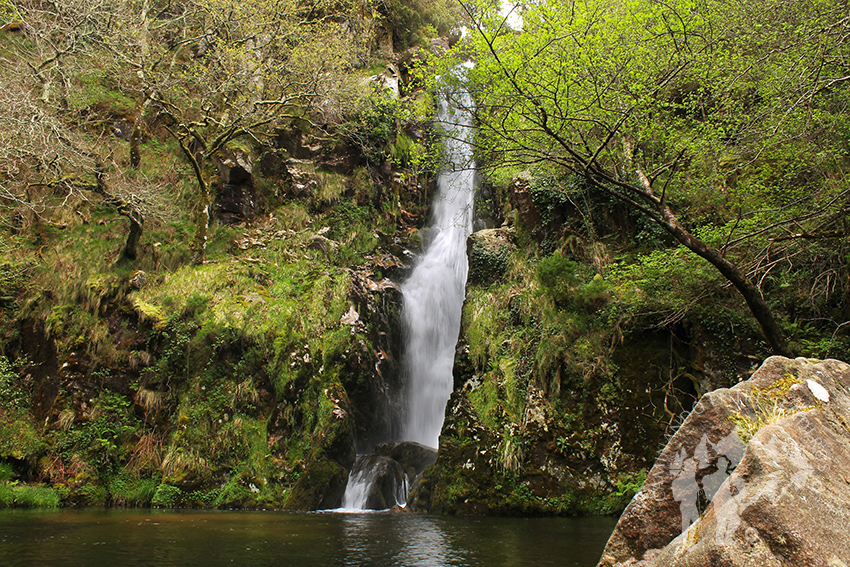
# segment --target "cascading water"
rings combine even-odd
[[[360,456],[355,463],[349,477],[342,503],[342,508],[352,510],[377,509],[386,509],[395,506],[405,506],[409,487],[407,477],[398,462],[390,458],[378,456]]]
[[[472,148],[468,138],[472,133],[471,97],[465,93],[452,92],[443,97],[439,118],[444,127],[446,167],[439,174],[430,224],[425,230],[424,250],[408,280],[402,285],[405,338],[404,365],[405,384],[398,440],[412,441],[433,448],[437,447],[446,404],[452,391],[452,370],[456,345],[459,333],[468,267],[466,253],[466,239],[472,233],[475,171],[472,166]],[[405,504],[407,495],[407,476],[392,486],[376,486],[392,481],[397,475],[387,470],[379,457],[360,456],[350,474],[343,501],[343,509],[373,509]],[[449,104],[453,97],[459,104]],[[388,501],[394,493],[395,503]]]
[[[459,331],[468,267],[466,253],[466,239],[472,232],[474,185],[474,171],[471,166],[472,149],[466,138],[470,135],[472,118],[469,112],[451,108],[444,99],[440,116],[441,122],[446,125],[446,149],[450,166],[439,174],[437,185],[437,193],[423,255],[402,288],[404,300],[403,321],[406,330],[405,373],[405,396],[402,438],[437,448],[446,403],[452,391],[452,368]],[[470,102],[468,94],[462,98],[462,106],[469,108]]]

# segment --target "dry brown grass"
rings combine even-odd
[[[128,468],[135,471],[157,469],[161,468],[163,461],[163,441],[153,433],[146,433],[140,437],[134,446],[127,464]]]

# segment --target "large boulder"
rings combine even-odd
[[[375,455],[385,456],[394,460],[399,463],[407,475],[411,483],[426,467],[434,463],[437,458],[437,453],[436,449],[411,441],[405,441],[401,442],[394,442],[379,444],[373,451]]]
[[[850,410],[850,365],[834,360],[820,361],[772,357],[748,380],[730,389],[720,389],[705,395],[666,446],[641,489],[623,513],[602,555],[600,567],[790,566],[801,567],[829,567],[850,565],[850,539],[845,535],[850,518]]]

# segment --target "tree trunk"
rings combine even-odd
[[[124,246],[116,259],[116,263],[134,261],[137,257],[138,244],[143,233],[144,216],[142,211],[131,202],[111,193],[106,183],[104,166],[100,158],[95,157],[95,166],[96,192],[104,197],[104,204],[115,207],[119,214],[128,218],[130,225],[129,233]]]
[[[182,136],[168,128],[169,133],[177,140],[180,145],[181,149],[191,165],[197,181],[199,194],[195,216],[196,230],[190,247],[191,251],[191,262],[195,265],[202,265],[205,260],[205,252],[211,220],[211,195],[209,183],[210,176],[208,170],[212,167],[208,163],[207,155],[212,152],[205,146],[199,150],[193,151],[192,144],[199,142],[201,138],[190,129]]]
[[[205,260],[205,251],[207,243],[211,221],[211,195],[208,182],[204,175],[199,175],[198,180],[199,190],[198,209],[196,213],[196,229],[191,246],[192,258],[191,260],[194,265],[202,265]]]
[[[132,168],[139,168],[141,161],[140,147],[142,134],[141,123],[141,118],[140,113],[135,117],[132,131],[130,137],[130,164]]]
[[[792,357],[791,352],[786,338],[775,319],[771,310],[758,289],[737,266],[728,260],[717,250],[694,236],[680,224],[677,217],[665,204],[663,196],[659,199],[654,193],[651,181],[641,169],[635,169],[643,189],[634,188],[646,204],[638,207],[650,212],[651,219],[669,232],[678,242],[714,266],[738,291],[743,297],[748,307],[760,326],[767,342],[774,354]],[[622,137],[626,157],[630,170],[633,166],[633,141],[627,134]],[[597,183],[603,190],[607,190],[606,186]]]
[[[786,337],[776,321],[770,308],[757,288],[738,267],[729,261],[717,250],[698,239],[680,225],[677,218],[667,207],[662,205],[661,210],[662,220],[661,225],[680,243],[714,266],[739,292],[743,297],[753,315],[760,325],[765,338],[773,353],[789,357],[792,356]]]
[[[133,216],[128,216],[131,224],[128,236],[125,245],[122,250],[119,258],[119,262],[126,261],[134,261],[137,257],[138,244],[143,232],[143,227],[142,223],[137,221]]]
[[[140,167],[141,161],[141,143],[145,128],[145,116],[152,99],[147,96],[134,116],[133,127],[130,137],[130,163],[131,167],[136,168]]]

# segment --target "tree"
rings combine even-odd
[[[0,130],[4,135],[0,142],[0,160],[7,180],[0,183],[0,203],[13,207],[24,207],[38,216],[67,202],[73,194],[83,191],[81,198],[87,200],[90,193],[99,195],[101,204],[112,208],[130,222],[127,239],[117,258],[119,262],[135,260],[146,216],[164,217],[168,208],[163,201],[160,187],[139,176],[129,178],[113,163],[106,162],[113,148],[104,139],[89,140],[77,133],[33,96],[33,92],[20,84],[6,81],[0,102],[7,110],[0,118]],[[51,202],[52,194],[58,190],[64,196],[58,205]],[[47,188],[48,192],[38,191],[38,187]]]
[[[69,110],[69,92],[72,76],[78,69],[77,65],[80,55],[86,52],[103,32],[111,19],[112,4],[103,0],[55,0],[48,2],[22,0],[13,3],[15,19],[19,20],[24,32],[32,41],[20,42],[17,46],[33,77],[40,85],[39,101],[46,105],[56,105],[63,110]]]
[[[151,85],[169,84],[169,88],[144,88],[192,169],[197,184],[196,227],[192,245],[193,263],[202,263],[211,220],[212,183],[216,162],[235,139],[246,138],[259,143],[270,130],[269,125],[289,120],[320,122],[322,109],[330,105],[330,99],[341,94],[356,39],[346,33],[338,12],[332,15],[316,3],[311,11],[295,0],[281,0],[236,4],[223,0],[198,0],[185,3],[181,17],[173,19],[180,24],[177,42],[172,42],[169,65],[154,64],[143,74]]]
[[[773,353],[790,354],[786,337],[759,288],[731,255],[741,229],[763,238],[771,230],[845,213],[847,206],[847,163],[840,133],[847,125],[848,96],[837,87],[850,78],[847,58],[848,28],[846,2],[789,3],[777,0],[751,8],[722,1],[683,1],[672,3],[630,0],[576,0],[567,4],[552,0],[524,4],[522,31],[514,32],[493,8],[470,1],[461,2],[473,24],[464,49],[477,61],[467,80],[477,102],[478,152],[505,165],[547,163],[583,177],[591,188],[605,192],[643,214],[716,269],[736,288],[757,320]],[[708,219],[681,220],[675,211],[696,199],[704,199]]]
[[[77,0],[22,0],[13,6],[23,21],[27,36],[15,46],[18,57],[2,70],[4,77],[26,91],[24,110],[49,117],[63,132],[62,136],[48,136],[52,148],[58,139],[75,158],[51,162],[53,179],[43,179],[46,185],[68,178],[72,171],[89,181],[65,186],[96,191],[132,221],[127,253],[135,254],[131,241],[141,233],[143,215],[131,213],[132,191],[121,198],[112,188],[115,180],[140,174],[142,142],[147,123],[155,121],[164,126],[178,144],[193,173],[197,190],[194,206],[196,228],[191,247],[193,263],[203,263],[210,223],[217,165],[234,144],[261,144],[282,122],[297,121],[303,128],[328,122],[324,114],[337,115],[344,100],[355,95],[349,71],[354,63],[359,63],[370,39],[350,32],[363,17],[364,3],[327,0],[262,0],[243,4],[222,0],[188,0],[176,3],[163,0],[131,0],[84,2]],[[129,166],[111,158],[115,143],[104,124],[83,124],[99,112],[78,102],[89,90],[121,101],[119,112],[130,118]],[[27,198],[5,186],[4,191],[9,202],[26,203]],[[9,146],[12,154],[34,142],[21,139],[22,144]],[[29,157],[45,167],[36,151],[27,153]],[[79,135],[73,144],[67,144],[74,129]],[[24,126],[25,120],[10,126]],[[73,67],[77,76],[67,73]]]
[[[90,193],[100,196],[102,204],[113,208],[130,222],[127,239],[118,256],[119,261],[135,261],[146,216],[162,216],[165,208],[158,194],[160,190],[143,177],[129,179],[112,157],[116,144],[103,137],[104,129],[86,121],[79,83],[99,75],[98,61],[102,56],[103,41],[116,17],[118,5],[102,1],[55,0],[51,2],[21,1],[14,6],[14,17],[21,22],[26,37],[10,42],[12,58],[4,61],[2,102],[7,110],[0,120],[0,129],[3,133],[0,153],[9,181],[0,186],[0,195],[7,205],[24,207],[39,216],[57,206],[51,202],[50,195],[54,190],[65,192],[64,204],[74,193],[87,200]],[[47,193],[38,191],[38,186],[50,189]],[[75,85],[70,68],[77,74]]]

